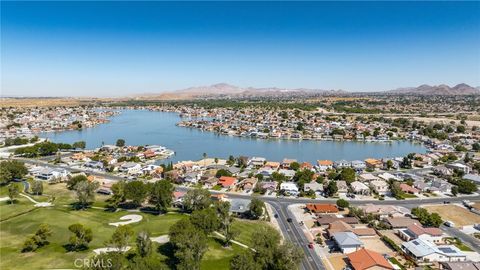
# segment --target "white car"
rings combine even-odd
[[[454,227],[455,226],[454,222],[450,221],[446,221],[445,220],[444,225],[450,227]]]

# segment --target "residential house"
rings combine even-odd
[[[354,252],[358,250],[363,247],[363,244],[358,237],[354,233],[350,232],[340,232],[332,234],[332,237],[335,242],[336,246],[340,249],[342,253],[346,254]]]
[[[239,215],[245,214],[249,209],[250,200],[248,199],[229,199],[230,203],[230,212]]]
[[[297,195],[299,192],[298,186],[293,182],[282,182],[280,185],[280,190],[284,190],[287,194],[292,195]]]
[[[370,186],[374,191],[380,195],[384,195],[388,193],[389,191],[389,187],[387,183],[385,181],[381,180],[375,180],[370,182]]]
[[[141,168],[141,165],[137,163],[131,162],[125,162],[119,167],[119,171],[122,172],[126,173],[131,175],[140,172]]]
[[[366,169],[366,165],[364,161],[359,160],[355,160],[351,162],[351,166],[355,171],[360,172],[364,171]]]
[[[278,173],[284,174],[287,179],[292,179],[295,175],[296,172],[294,170],[286,169],[281,169],[277,171],[279,172]]]
[[[53,180],[58,179],[60,180],[65,178],[68,176],[68,172],[66,170],[62,169],[46,168],[42,168],[33,175],[38,179],[50,181]]]
[[[312,181],[312,182],[304,184],[304,192],[312,191],[316,193],[320,193],[323,192],[324,186],[323,188],[323,184],[317,183],[316,181]]]
[[[439,262],[447,262],[466,261],[466,255],[456,247],[453,245],[446,245],[438,246],[431,242],[426,240],[420,239],[416,239],[411,241],[402,243],[402,248],[406,254],[416,260],[416,262],[422,264],[426,263]]]
[[[217,185],[218,183],[218,178],[214,177],[210,177],[206,179],[201,178],[203,179],[201,181],[206,188],[210,189]]]
[[[193,171],[191,172],[189,172],[183,175],[183,182],[186,183],[197,184],[201,178],[201,172]]]
[[[376,181],[374,180],[379,180],[381,179],[377,177],[370,173],[363,173],[365,174],[360,174],[358,177],[359,181],[365,182]]]
[[[398,230],[398,233],[399,237],[405,241],[410,241],[416,239],[422,239],[435,243],[441,243],[443,238],[443,232],[439,228],[435,228],[431,227],[426,228],[421,225],[417,223],[410,224],[407,228]]]
[[[381,160],[370,158],[366,159],[365,158],[365,163],[367,168],[371,169],[375,169],[382,168],[383,166],[383,162]]]
[[[333,165],[333,167],[339,169],[343,168],[347,168],[351,167],[351,162],[350,162],[346,160],[341,160],[339,161],[335,161]]]
[[[383,219],[383,221],[387,224],[388,224],[391,229],[399,229],[406,228],[411,225],[415,223],[418,223],[418,220],[413,219],[409,217],[388,217]]]
[[[442,262],[440,263],[441,269],[446,270],[480,270],[480,262],[472,262],[467,261],[463,262]]]
[[[323,214],[328,213],[338,213],[339,211],[336,205],[332,204],[324,204],[308,203],[310,204],[306,204],[306,209],[312,213],[318,214],[323,213]]]
[[[218,184],[222,186],[224,188],[230,189],[236,186],[237,182],[238,182],[237,178],[234,177],[222,176],[219,179]]]
[[[323,215],[318,215],[317,221],[316,219],[317,224],[321,226],[328,225],[336,221],[342,221],[346,223],[347,224],[358,224],[359,220],[355,217],[338,217],[337,215],[331,214],[321,214]]]
[[[339,232],[351,232],[360,237],[368,237],[377,236],[376,231],[372,228],[367,227],[363,226],[364,227],[357,227],[359,226],[354,227],[351,225],[346,223],[346,222],[339,220],[333,222],[328,225],[327,233],[330,237]]]
[[[320,172],[324,172],[328,170],[333,169],[333,162],[329,160],[318,160],[317,163],[317,168]]]
[[[350,184],[351,189],[354,194],[363,195],[370,195],[370,188],[366,185],[364,183],[357,181],[355,181]]]
[[[402,191],[406,193],[413,194],[419,194],[420,192],[420,190],[405,183],[401,183],[399,186]]]
[[[374,251],[363,248],[354,252],[347,254],[348,262],[352,266],[354,270],[393,270],[394,268],[381,254]]]
[[[471,169],[470,167],[464,164],[460,163],[452,163],[450,164],[446,164],[445,166],[453,170],[457,170],[463,172],[465,174],[466,174],[470,173]]]
[[[344,196],[347,192],[348,194],[348,186],[346,182],[346,181],[341,180],[337,180],[336,182],[338,190],[337,193],[339,194],[343,194]]]
[[[84,168],[85,167],[96,169],[103,169],[104,166],[102,162],[100,161],[94,161],[92,160],[87,162],[84,164]]]
[[[266,159],[262,157],[253,157],[249,159],[247,164],[249,165],[247,166],[251,166],[258,167],[263,166],[266,161]]]
[[[250,191],[254,189],[258,181],[258,179],[254,177],[250,178],[246,178],[241,181],[238,185],[239,187],[245,191]]]
[[[295,159],[284,159],[281,164],[281,167],[285,169],[290,169],[290,165],[295,162],[296,164],[297,160]]]
[[[364,205],[358,206],[358,208],[364,210],[365,214],[369,214],[378,215],[380,219],[383,219],[389,217],[403,217],[409,215],[410,215],[410,210],[406,208],[401,206],[391,205],[380,205],[370,204],[366,204]]]
[[[259,183],[261,184],[260,185],[262,189],[266,189],[266,190],[271,192],[276,190],[278,185],[278,182],[272,181],[263,181]]]

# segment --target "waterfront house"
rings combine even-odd
[[[371,158],[367,158],[366,160],[365,158],[365,163],[367,168],[371,169],[375,169],[380,168],[383,166],[383,162],[380,160]]]
[[[374,251],[363,248],[358,250],[347,255],[348,260],[349,264],[353,267],[354,270],[393,270],[394,268],[381,254]]]
[[[318,160],[317,163],[317,168],[320,172],[324,172],[330,169],[333,169],[333,162],[329,160]]]
[[[351,162],[351,167],[357,172],[361,172],[366,169],[366,165],[364,161],[359,160],[355,160]]]
[[[341,160],[339,161],[335,161],[333,165],[333,167],[339,169],[351,167],[351,162],[350,162],[346,160]]]
[[[295,159],[284,159],[281,164],[281,167],[285,169],[290,169],[290,165],[295,162],[296,164],[297,160]]]
[[[439,262],[445,262],[466,261],[466,255],[456,247],[453,245],[444,245],[438,246],[431,242],[421,239],[416,239],[408,242],[404,242],[402,245],[402,248],[406,254],[416,260],[416,262],[422,264],[426,263]]]
[[[369,183],[371,188],[378,194],[380,195],[384,195],[388,193],[389,191],[389,187],[387,183],[385,181],[381,180],[374,180]]]
[[[335,242],[336,246],[339,248],[342,253],[346,254],[354,252],[360,249],[363,245],[363,244],[359,238],[354,233],[350,232],[340,232],[332,234],[332,237]]]
[[[271,161],[267,161],[264,166],[265,167],[267,167],[271,169],[276,170],[280,167],[280,163],[278,162]]]
[[[258,167],[263,166],[266,161],[266,159],[262,157],[251,157],[248,161],[248,166]]]

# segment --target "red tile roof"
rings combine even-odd
[[[224,187],[229,187],[235,184],[237,180],[235,177],[221,176],[219,179],[219,184],[223,186]]]
[[[380,254],[376,252],[364,248],[349,254],[347,256],[351,264],[355,270],[363,270],[375,267],[382,269],[394,269],[392,265]]]
[[[309,211],[316,213],[337,213],[338,211],[338,209],[336,205],[330,204],[307,204],[306,207]]]

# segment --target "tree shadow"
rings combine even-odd
[[[175,256],[175,249],[172,243],[168,242],[164,244],[158,246],[157,251],[159,253],[167,258],[165,261],[165,262],[170,269],[176,269],[176,265],[178,264],[178,261],[176,257]]]

